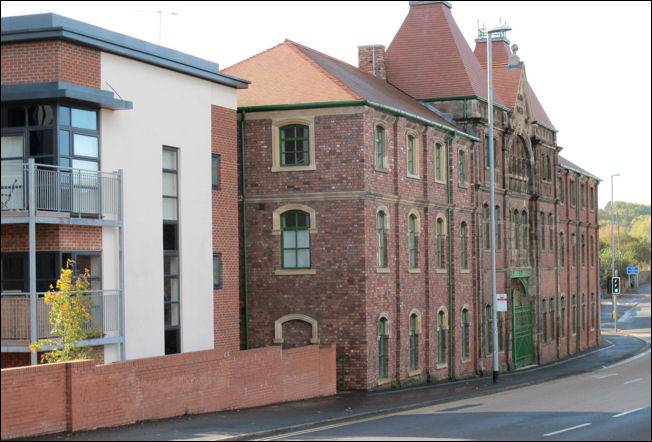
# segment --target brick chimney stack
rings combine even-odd
[[[382,80],[386,81],[385,52],[385,45],[367,45],[358,47],[359,69],[374,75]]]

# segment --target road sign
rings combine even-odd
[[[637,267],[627,267],[627,274],[639,274],[639,268]]]
[[[499,312],[506,312],[507,310],[507,294],[498,294],[497,292],[496,296],[497,302],[496,307],[496,311]]]

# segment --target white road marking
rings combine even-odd
[[[613,376],[618,376],[618,374],[616,373],[612,373],[610,374],[599,376],[592,376],[593,378],[602,379]]]
[[[642,378],[637,378],[626,382],[624,382],[624,386],[625,385],[636,382],[642,380]]]
[[[591,423],[586,423],[572,427],[564,429],[549,433],[543,435],[544,437],[551,436],[565,432],[570,431],[591,425]]]
[[[644,408],[638,408],[634,409],[617,414],[612,416],[613,418],[617,418],[625,415],[639,411],[643,409]]]

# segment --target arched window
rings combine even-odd
[[[466,184],[467,180],[467,176],[466,153],[464,150],[458,150],[458,173],[459,185],[462,186]]]
[[[586,297],[584,293],[582,293],[581,298],[581,313],[580,324],[581,330],[586,330]]]
[[[559,323],[560,332],[560,337],[564,337],[566,336],[565,332],[566,316],[566,298],[563,296],[561,296],[560,303],[560,309],[561,311]]]
[[[541,309],[542,313],[542,317],[541,324],[542,330],[541,330],[543,342],[547,342],[548,333],[547,328],[548,324],[547,319],[548,312],[547,311],[547,304],[546,299],[543,299]]]
[[[309,127],[305,125],[293,124],[281,127],[279,131],[280,137],[280,157],[282,166],[303,166],[308,165],[310,160],[309,143]]]
[[[580,248],[581,256],[581,264],[584,268],[585,264],[586,249],[585,242],[585,237],[583,233],[581,236],[581,250]]]
[[[461,265],[461,269],[468,269],[467,243],[468,235],[468,231],[466,221],[462,221],[460,228],[460,245]]]
[[[503,328],[504,327],[503,323],[504,321],[503,316],[503,312],[497,312],[497,321],[498,341],[498,345],[499,351],[503,351],[504,349]]]
[[[385,135],[385,131],[382,126],[378,125],[375,129],[375,166],[382,169],[386,168],[385,159],[386,153],[386,149],[385,142],[386,144]]]
[[[414,269],[418,268],[418,243],[417,239],[418,233],[418,223],[416,214],[411,214],[408,219],[408,230],[409,242],[408,246],[409,252],[409,268]]]
[[[519,248],[519,232],[520,216],[518,212],[519,211],[514,211],[513,217],[514,233],[513,238],[514,236],[514,250],[518,250]]]
[[[543,211],[541,211],[540,214],[540,236],[539,241],[541,250],[545,250],[546,243],[545,240],[545,215]]]
[[[381,317],[378,321],[377,327],[378,345],[379,369],[379,379],[384,379],[388,377],[388,348],[389,328],[388,319],[385,317]]]
[[[566,266],[565,265],[564,248],[565,250],[564,237],[564,233],[560,231],[559,238],[559,265],[562,267]]]
[[[483,237],[484,249],[488,251],[491,247],[490,240],[491,231],[490,216],[490,210],[488,205],[484,203],[483,208]]]
[[[418,145],[416,140],[413,135],[408,135],[407,140],[407,174],[410,176],[418,176]]]
[[[527,212],[523,211],[521,216],[522,222],[521,220],[522,238],[522,248],[523,250],[527,250],[528,246],[528,217]]]
[[[435,181],[444,181],[445,177],[446,164],[442,144],[437,143],[435,147]]]
[[[590,238],[590,263],[591,267],[594,267],[594,257],[595,259],[594,252],[595,252],[594,245],[594,238],[592,235]]]
[[[437,358],[437,364],[441,365],[446,362],[446,341],[445,332],[447,328],[446,314],[444,310],[440,309],[437,315],[437,343],[438,347]]]
[[[387,216],[385,212],[380,209],[377,213],[376,227],[377,239],[377,268],[387,268],[387,241],[386,220]]]
[[[417,312],[410,313],[409,322],[410,350],[410,361],[409,370],[414,371],[418,369],[418,350],[419,348],[418,343],[420,331],[420,318]]]
[[[576,259],[577,257],[577,252],[576,235],[572,233],[571,238],[571,256],[572,260],[571,265],[573,267],[577,265]]]
[[[593,329],[595,328],[595,318],[596,310],[595,293],[591,293],[590,304],[590,328]]]
[[[572,316],[571,321],[571,332],[572,334],[576,334],[578,329],[577,328],[577,298],[575,294],[572,295],[571,316]]]
[[[549,329],[549,336],[551,341],[554,340],[554,333],[555,311],[554,298],[551,297],[549,303],[549,312],[550,310],[549,320],[550,324]]]
[[[436,252],[436,263],[437,269],[441,269],[445,268],[444,261],[445,252],[444,254],[445,246],[445,231],[444,222],[443,218],[439,217],[436,221],[436,239],[437,243]]]
[[[467,308],[463,308],[462,312],[461,321],[462,353],[462,359],[468,359],[470,354],[470,327],[469,312]]]
[[[595,206],[595,200],[594,191],[594,187],[590,187],[590,196],[589,198],[590,210],[594,210]]]
[[[549,213],[548,216],[549,239],[549,248],[550,252],[554,252],[554,224],[553,217],[552,213]]]
[[[492,308],[490,304],[485,305],[485,340],[486,346],[485,346],[487,356],[493,352],[493,345],[492,322],[493,324],[492,317]]]
[[[501,241],[501,233],[500,235],[501,227],[501,217],[500,208],[499,206],[495,206],[495,238],[496,250],[501,250],[502,246]]]
[[[307,269],[311,268],[310,250],[310,215],[305,212],[297,210],[292,210],[282,214],[281,218],[282,238],[282,269]]]

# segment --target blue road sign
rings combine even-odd
[[[639,268],[637,267],[627,267],[627,274],[639,274]]]

